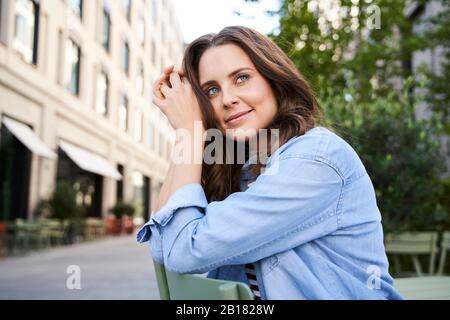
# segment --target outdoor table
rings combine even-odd
[[[423,276],[425,277],[405,278],[401,278],[395,279],[394,286],[405,299],[416,300],[450,300],[450,276]]]

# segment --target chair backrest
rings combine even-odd
[[[447,253],[447,251],[450,251],[450,231],[447,231],[442,234],[441,247],[441,254],[440,261],[438,269],[438,274],[440,275],[444,273],[445,264]]]
[[[442,238],[441,244],[441,248],[446,250],[450,250],[450,231],[447,231],[443,233]]]
[[[161,300],[170,300],[169,288],[168,285],[166,273],[164,266],[164,265],[160,264],[153,260],[154,267],[156,278]]]
[[[411,233],[393,234],[386,235],[385,240],[385,246],[386,252],[390,253],[407,254],[433,254],[437,251],[437,246],[438,232],[409,232]]]
[[[186,274],[178,274],[165,270],[164,266],[153,260],[159,290],[161,299],[164,300],[253,300],[254,298],[250,289],[246,284],[239,282],[211,279],[196,275]]]
[[[398,257],[399,254],[405,255],[411,255],[416,271],[418,276],[422,276],[422,270],[418,256],[419,255],[425,254],[429,255],[429,275],[433,275],[434,271],[435,260],[437,252],[437,248],[438,232],[406,232],[408,233],[386,235],[385,240],[385,249],[388,254],[393,254],[395,258],[397,273],[400,273],[400,263]]]

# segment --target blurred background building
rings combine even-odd
[[[136,216],[147,219],[161,187],[168,162],[173,132],[165,116],[151,103],[153,81],[169,63],[179,67],[183,52],[183,41],[171,1],[164,0],[0,0],[0,114],[1,118],[0,179],[0,220],[8,220],[33,218],[34,210],[41,200],[50,197],[58,181],[70,181],[77,194],[77,202],[86,208],[88,217],[104,217],[117,201],[131,202],[137,207]]]

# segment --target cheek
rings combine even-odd
[[[264,128],[268,126],[272,121],[276,114],[276,108],[273,104],[269,103],[266,101],[264,104],[259,106],[259,108],[255,109],[256,113],[255,112],[257,122],[258,122],[257,126],[261,128]]]
[[[259,94],[255,97],[254,104],[256,113],[258,116],[259,120],[264,122],[264,125],[268,125],[273,118],[276,114],[277,110],[277,103],[275,98],[270,88],[263,86],[264,90],[259,90]]]
[[[213,111],[216,122],[217,128],[222,129],[224,125],[224,120],[223,122],[224,116],[224,112],[219,103],[212,101]]]

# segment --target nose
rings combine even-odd
[[[224,107],[226,108],[230,108],[235,106],[239,103],[239,99],[233,91],[234,90],[226,89],[224,88],[222,92],[222,102]]]

